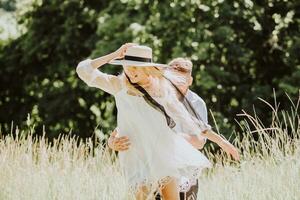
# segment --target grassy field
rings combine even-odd
[[[97,147],[94,157],[90,151],[91,143],[76,145],[77,141],[71,138],[61,138],[59,143],[57,139],[52,146],[47,145],[44,137],[37,141],[30,136],[25,139],[21,137],[14,139],[10,137],[2,137],[0,141],[0,199],[6,200],[15,199],[52,199],[60,199],[65,200],[72,199],[90,199],[113,200],[134,199],[127,191],[125,183],[116,161],[116,156],[103,147]],[[207,150],[204,150],[211,161],[215,164],[214,168],[199,177],[199,199],[220,200],[295,200],[300,199],[300,135],[298,105],[291,105],[291,111],[280,111],[276,108],[270,107],[270,111],[273,115],[273,123],[265,127],[256,116],[250,116],[244,113],[245,121],[240,124],[243,134],[243,139],[237,138],[234,142],[241,152],[241,161],[237,163],[230,160],[222,153],[213,154]],[[20,135],[25,134],[17,130],[16,134]],[[252,139],[255,134],[257,140]],[[248,127],[256,127],[251,129]]]

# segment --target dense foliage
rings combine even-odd
[[[35,1],[31,9],[18,20],[26,28],[26,32],[16,39],[2,45],[0,55],[0,122],[2,126],[2,132],[8,131],[12,121],[20,126],[26,123],[35,124],[40,131],[44,124],[49,137],[54,137],[61,133],[71,133],[88,138],[95,130],[106,133],[116,125],[116,110],[113,97],[97,89],[88,87],[76,76],[75,69],[78,62],[85,58],[100,56],[116,49],[125,42],[131,41],[150,46],[154,49],[154,57],[157,62],[166,63],[176,57],[189,57],[194,65],[193,75],[194,79],[192,90],[199,94],[206,102],[208,109],[212,110],[221,132],[229,136],[235,128],[236,114],[244,110],[251,112],[255,104],[255,111],[267,121],[271,120],[269,108],[258,102],[258,96],[272,102],[274,88],[281,108],[288,109],[290,104],[285,96],[285,92],[296,99],[299,91],[300,75],[300,1],[272,0],[255,1],[247,0],[209,0],[205,1],[193,0],[154,1],[128,0],[114,1],[82,0]],[[119,73],[121,69],[115,66],[107,65],[103,69],[109,73]],[[6,4],[10,9],[14,6]],[[214,126],[211,116],[210,123]],[[28,112],[31,117],[27,120]]]

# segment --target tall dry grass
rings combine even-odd
[[[209,158],[218,161],[212,171],[206,176],[200,178],[199,199],[205,199],[252,200],[300,200],[300,117],[299,113],[300,95],[297,102],[293,102],[287,95],[291,103],[291,108],[288,110],[280,110],[279,105],[274,97],[274,106],[260,98],[265,105],[269,107],[272,114],[272,120],[271,124],[267,126],[263,124],[257,115],[252,116],[243,111],[240,115],[245,119],[239,124],[242,130],[241,135],[234,140],[234,144],[240,149],[242,157],[240,163],[232,162],[223,154],[213,154],[207,151]]]
[[[30,133],[28,137],[21,137],[20,130],[15,130],[18,137],[14,138],[8,136],[0,138],[0,199],[8,200],[13,199],[52,199],[61,199],[65,200],[72,199],[88,199],[114,200],[133,199],[132,195],[128,194],[125,182],[120,171],[118,164],[115,160],[116,156],[103,147],[98,147],[95,151],[94,157],[90,150],[93,142],[79,143],[73,138],[62,138],[54,141],[52,145],[48,144],[44,137],[36,141]],[[208,171],[199,178],[199,199],[222,200],[226,199],[231,200],[292,200],[300,199],[300,122],[298,110],[300,98],[297,103],[293,103],[290,110],[279,110],[278,105],[272,106],[266,102],[272,113],[272,123],[268,126],[263,125],[257,115],[251,116],[246,113],[241,114],[245,119],[240,125],[243,136],[235,138],[234,143],[241,151],[241,162],[234,162],[221,153],[214,154],[206,150],[206,154],[215,164],[214,168]]]

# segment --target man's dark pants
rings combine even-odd
[[[198,179],[196,185],[193,185],[190,189],[190,190],[185,193],[181,192],[180,195],[180,200],[195,200],[197,199],[198,187]],[[157,194],[155,199],[158,200],[162,200],[159,194]]]

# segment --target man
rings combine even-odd
[[[198,116],[205,124],[210,127],[207,123],[208,123],[207,118],[207,110],[206,105],[202,98],[190,90],[189,91],[189,86],[193,83],[192,72],[192,62],[186,59],[182,58],[176,58],[169,63],[170,68],[168,69],[171,73],[175,73],[177,76],[181,76],[184,81],[180,83],[174,83],[174,84],[190,103],[194,110],[193,114]],[[108,140],[108,146],[112,149],[116,151],[124,151],[128,150],[130,146],[130,142],[129,138],[125,136],[119,137],[117,135],[117,127],[111,134]],[[206,141],[206,139],[202,137],[193,135],[185,134],[181,135],[193,146],[198,149],[202,149]],[[188,191],[180,193],[180,199],[184,200],[187,199],[197,199],[198,183],[197,183],[185,189]],[[157,195],[156,199],[160,199],[159,195]],[[188,109],[188,110],[192,115],[192,111]]]

